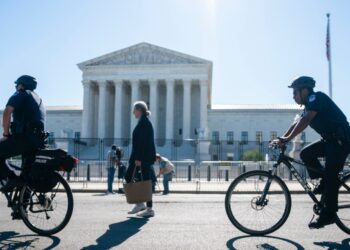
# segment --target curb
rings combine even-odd
[[[226,194],[226,191],[171,191],[170,194]],[[75,193],[106,193],[106,191],[105,190],[97,189],[72,189],[72,192]],[[290,193],[293,194],[307,194],[306,192],[301,190],[299,191],[291,191],[290,189]],[[244,192],[243,190],[242,194],[254,194],[258,192]],[[156,193],[160,193],[162,192],[158,192]],[[118,194],[120,193],[115,193]]]

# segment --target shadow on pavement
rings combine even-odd
[[[121,244],[125,241],[132,236],[136,234],[140,231],[140,228],[148,222],[148,218],[139,218],[129,217],[127,220],[109,225],[109,229],[101,236],[96,240],[97,245],[92,245],[82,248],[86,250],[95,249],[109,249],[117,246]]]
[[[120,197],[120,196],[124,197],[124,194],[118,193],[116,192],[112,194],[107,194],[106,192],[103,192],[94,194],[91,195],[97,197],[101,196],[99,197],[103,196]]]
[[[346,250],[350,249],[350,238],[346,238],[348,239],[344,239],[341,243],[325,241],[321,242],[314,242],[315,245],[320,246],[328,250]]]
[[[20,235],[19,233],[12,231],[6,231],[4,232],[0,232],[0,249],[25,249],[30,248],[37,249],[36,242],[39,242],[40,238],[52,239],[52,244],[42,249],[52,249],[56,247],[60,244],[60,240],[58,237],[52,236],[41,236],[33,234],[34,235]]]
[[[228,249],[233,250],[242,249],[240,248],[235,248],[233,244],[239,240],[245,239],[249,240],[254,238],[257,239],[261,239],[261,241],[263,241],[269,239],[270,241],[273,240],[281,241],[287,244],[295,247],[295,249],[300,250],[306,250],[303,246],[296,242],[291,240],[279,237],[269,236],[252,236],[246,235],[248,236],[241,236],[233,238],[227,241],[226,245]],[[256,249],[269,250],[277,250],[281,248],[275,246],[270,243],[266,242],[259,244],[256,245]]]
[[[91,195],[96,197],[99,196],[109,196],[107,193],[103,192],[101,193],[93,194]]]

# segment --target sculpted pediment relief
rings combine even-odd
[[[153,45],[146,43],[142,43],[106,55],[101,57],[96,58],[79,64],[79,66],[89,66],[112,65],[134,65],[157,64],[206,64],[210,63],[209,61],[173,51]]]

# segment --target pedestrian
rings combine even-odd
[[[143,180],[152,180],[152,171],[153,165],[155,161],[156,153],[154,139],[154,133],[152,124],[149,119],[150,112],[146,103],[142,101],[134,102],[133,113],[138,122],[132,133],[132,150],[131,155],[129,161],[129,166],[127,170],[125,179],[127,183],[130,183],[132,180],[134,170],[136,167],[137,172],[142,174]],[[136,214],[141,217],[151,217],[155,215],[154,211],[152,207],[152,200],[146,202],[146,206],[142,203],[136,204],[133,209],[128,212],[130,214]]]
[[[156,154],[156,161],[158,162],[159,166],[159,175],[158,173],[157,177],[160,177],[160,175],[163,175],[163,185],[164,189],[163,191],[163,195],[165,195],[169,194],[169,181],[171,181],[174,174],[174,166],[172,162],[166,158],[160,155],[161,154]]]
[[[107,190],[106,194],[114,194],[113,189],[113,185],[116,168],[117,155],[116,154],[117,147],[113,144],[107,154],[107,174],[108,172],[107,179]]]
[[[118,193],[124,193],[124,189],[119,187],[121,179],[122,180],[124,180],[126,172],[126,166],[123,164],[122,159],[122,158],[124,154],[123,150],[119,147],[117,147],[116,154],[116,159],[117,157],[116,163],[118,170],[118,177],[117,175],[118,181]]]
[[[116,165],[118,168],[118,179],[123,179],[125,178],[126,168],[124,164],[122,162],[122,158],[124,154],[123,150],[119,147],[117,147],[116,152]]]

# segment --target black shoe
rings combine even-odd
[[[0,192],[7,193],[7,192],[11,192],[14,188],[15,186],[12,180],[8,178],[1,180],[0,181]]]
[[[323,194],[324,188],[324,182],[322,179],[319,184],[314,188],[313,193],[313,194],[318,195],[319,195]]]
[[[16,212],[12,212],[11,214],[12,218],[12,220],[21,220],[22,218],[19,212],[17,210]]]
[[[168,195],[169,194],[169,190],[168,192],[163,192],[163,195]]]
[[[322,228],[327,225],[329,225],[335,223],[336,219],[336,215],[335,213],[331,213],[321,212],[320,216],[314,221],[309,223],[309,228],[312,229],[318,229]]]
[[[3,192],[6,186],[8,181],[6,177],[5,179],[0,178],[0,192]]]
[[[19,186],[23,183],[18,179],[17,178],[15,179],[9,178],[5,183],[5,185],[0,188],[0,191],[3,192],[9,192],[13,191],[14,188]]]

